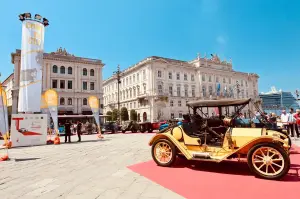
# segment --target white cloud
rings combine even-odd
[[[217,43],[222,44],[222,45],[226,44],[226,38],[225,40],[224,36],[220,35],[216,38]]]

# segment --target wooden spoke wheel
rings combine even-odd
[[[165,167],[171,166],[175,161],[176,159],[176,149],[173,143],[172,143],[168,140],[164,139],[160,139],[156,141],[155,142],[152,146],[152,157],[154,161],[155,161],[157,165]]]
[[[258,144],[252,147],[249,152],[247,157],[250,170],[257,176],[262,178],[276,180],[280,179],[285,176],[288,172],[290,168],[290,161],[288,153],[280,146],[278,144],[270,143],[261,143],[263,144]]]

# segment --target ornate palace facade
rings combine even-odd
[[[205,58],[201,58],[198,54],[197,58],[191,61],[184,61],[154,56],[145,59],[131,67],[125,70],[121,73],[120,98],[121,107],[126,107],[129,111],[133,109],[137,111],[139,120],[144,121],[153,121],[162,119],[181,118],[183,114],[187,113],[188,109],[185,102],[198,99],[208,99],[217,97],[224,98],[256,98],[258,95],[258,74],[239,72],[233,70],[231,62],[221,61],[217,55],[212,55],[211,59]],[[103,82],[104,100],[104,113],[117,107],[117,81],[116,76],[113,76]]]
[[[51,88],[55,89],[59,95],[59,114],[91,114],[91,112],[87,100],[90,95],[96,95],[102,103],[103,96],[102,89],[102,68],[104,65],[101,60],[79,57],[69,54],[65,49],[59,48],[56,52],[44,53],[43,61],[43,75],[42,88],[43,92]],[[14,65],[13,90],[12,94],[13,104],[12,112],[17,113],[19,81],[20,77],[20,67],[21,51],[16,49],[16,52],[11,54],[11,60]],[[102,109],[103,105],[101,105],[100,112],[103,113]]]

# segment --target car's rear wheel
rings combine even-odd
[[[290,160],[289,156],[285,150],[280,146],[276,144],[272,143],[262,143],[253,146],[248,153],[247,157],[248,163],[248,165],[251,171],[258,177],[266,179],[274,180],[278,180],[285,176],[288,172],[290,168]]]
[[[157,142],[156,140],[152,146],[152,157],[156,164],[160,166],[167,167],[172,166],[176,159],[176,148],[173,143],[166,139],[158,139]]]

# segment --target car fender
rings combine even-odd
[[[188,152],[184,146],[180,145],[180,144],[171,134],[165,133],[160,133],[162,134],[157,134],[154,136],[152,138],[149,142],[149,146],[152,146],[154,142],[158,140],[159,139],[167,139],[173,143],[176,147],[188,160],[192,159],[192,155]]]
[[[285,144],[285,141],[281,139],[276,137],[267,136],[263,136],[254,139],[248,142],[237,149],[232,151],[233,152],[223,157],[219,162],[226,159],[234,154],[244,154],[246,155],[251,148],[255,145],[261,143],[272,143],[279,142],[283,144]]]

